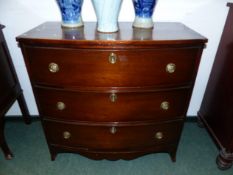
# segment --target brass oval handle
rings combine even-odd
[[[69,139],[71,137],[71,133],[67,131],[64,131],[63,134],[63,138],[65,139]]]
[[[176,65],[174,63],[170,63],[168,64],[167,64],[166,68],[166,72],[170,73],[174,73],[176,69]]]
[[[165,101],[163,102],[162,102],[160,106],[162,108],[160,109],[167,110],[168,110],[170,106],[169,102]]]
[[[109,61],[111,64],[115,64],[117,60],[117,55],[115,53],[111,53],[109,56]]]
[[[55,73],[59,71],[59,67],[58,64],[54,63],[50,63],[48,67],[49,67],[49,71],[53,73]]]
[[[60,110],[64,110],[66,107],[65,103],[61,102],[57,102],[57,109]]]
[[[115,134],[117,131],[116,127],[114,126],[110,128],[110,132],[111,134]]]
[[[111,102],[116,102],[117,98],[117,94],[113,93],[112,94],[111,93],[109,97]]]
[[[155,134],[155,138],[159,140],[161,140],[163,137],[163,133],[162,132],[158,132]]]

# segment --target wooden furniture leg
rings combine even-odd
[[[29,111],[27,107],[25,99],[23,93],[21,93],[17,99],[17,100],[19,104],[19,106],[21,110],[24,121],[26,124],[30,124],[31,122]]]
[[[4,130],[5,123],[4,120],[4,115],[1,115],[0,118],[0,146],[4,154],[6,159],[8,160],[12,159],[13,155],[8,146],[5,139]]]
[[[220,149],[220,152],[216,159],[216,163],[217,163],[219,169],[224,170],[231,168],[231,167],[233,163],[233,153],[229,153],[224,150],[223,148],[221,151]]]

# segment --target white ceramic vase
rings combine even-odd
[[[117,32],[118,30],[118,18],[122,2],[122,0],[92,0],[92,1],[95,11],[97,17],[98,27],[97,25],[97,30],[100,32],[107,32],[105,33]]]

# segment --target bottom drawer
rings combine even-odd
[[[44,120],[43,123],[45,129],[45,133],[47,137],[49,144],[72,147],[85,148],[92,150],[103,150],[107,151],[120,150],[128,150],[135,149],[139,150],[148,147],[146,148],[152,147],[156,145],[163,144],[177,143],[179,139],[183,124],[183,121],[170,122],[159,124],[144,123],[138,124],[133,123],[131,124],[119,124],[115,125],[111,123],[106,124],[88,123],[67,123],[48,120]]]

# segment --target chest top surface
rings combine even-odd
[[[141,29],[132,27],[132,23],[126,22],[119,22],[119,31],[115,33],[103,33],[97,32],[96,27],[96,22],[89,22],[85,23],[84,27],[78,28],[62,28],[60,22],[45,22],[37,27],[17,37],[17,41],[27,43],[36,43],[57,44],[61,43],[74,44],[83,44],[106,45],[128,45],[135,44],[133,45],[147,44],[151,44],[155,45],[162,44],[203,44],[208,41],[206,38],[182,24],[174,22],[159,22],[155,24],[153,29]]]

